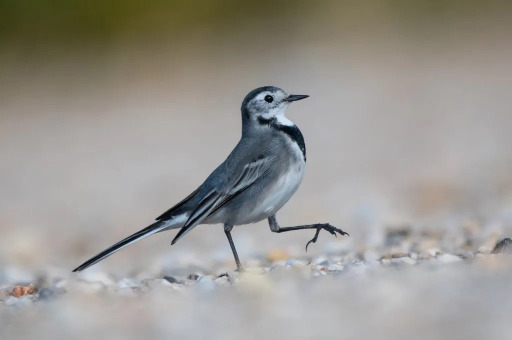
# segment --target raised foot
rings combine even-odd
[[[306,253],[310,243],[316,243],[319,234],[322,229],[326,230],[327,231],[336,237],[338,237],[337,236],[336,232],[343,236],[344,235],[350,236],[348,233],[331,225],[327,223],[323,224],[317,224],[313,226],[316,228],[316,232],[314,236],[306,245]]]

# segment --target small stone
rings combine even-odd
[[[71,291],[75,291],[87,293],[91,293],[89,294],[101,292],[106,290],[107,286],[101,282],[97,281],[92,281],[76,280],[72,285],[68,285],[68,289]]]
[[[177,283],[182,283],[182,282],[171,276],[164,276],[164,280],[168,281],[170,283],[174,283],[172,284]],[[198,278],[194,279],[197,280],[197,279]]]
[[[285,266],[293,266],[295,264],[296,260],[294,259],[290,259],[286,261]]]
[[[227,276],[223,276],[219,277],[214,280],[215,284],[219,285],[220,286],[227,286],[231,285],[230,278]]]
[[[62,279],[55,282],[54,287],[60,290],[64,290],[65,291],[68,287],[69,281],[65,279]]]
[[[14,297],[19,298],[26,295],[34,295],[35,291],[33,284],[29,284],[31,285],[25,286],[21,285],[15,286],[11,289],[10,295]]]
[[[343,265],[340,263],[333,263],[328,265],[327,270],[329,272],[340,272],[344,269],[344,265]]]
[[[327,266],[328,265],[328,261],[327,257],[323,256],[320,256],[312,261],[312,263],[323,266]]]
[[[491,252],[493,254],[512,254],[512,239],[508,238],[505,238],[499,241]]]
[[[189,275],[188,275],[187,279],[190,280],[197,281],[200,277],[200,275],[194,273]]]
[[[388,260],[400,258],[408,257],[410,256],[406,253],[399,252],[395,253],[390,253],[383,256],[382,259],[388,259]]]
[[[203,291],[208,292],[212,291],[214,290],[216,285],[215,284],[210,276],[201,276],[197,281],[197,287]]]
[[[391,263],[400,264],[405,264],[412,265],[416,264],[416,260],[413,259],[407,256],[403,256],[405,257],[400,257],[391,259]]]
[[[120,280],[117,283],[118,288],[122,289],[129,288],[136,288],[140,286],[141,284],[142,283],[138,280],[128,278],[124,278]]]
[[[77,276],[81,279],[88,282],[96,282],[101,283],[106,286],[110,286],[115,284],[115,283],[111,277],[107,274],[103,272],[97,271],[82,271],[84,272],[80,272]]]
[[[45,300],[48,299],[55,297],[56,293],[53,289],[49,288],[43,288],[39,290],[37,295],[39,299]]]
[[[292,259],[290,259],[286,261],[285,266],[288,267],[296,267],[298,268],[305,267],[309,264],[308,263],[307,261]]]
[[[443,263],[454,263],[462,261],[462,259],[458,256],[451,254],[443,254],[439,256],[438,255],[437,260]]]
[[[381,262],[383,265],[387,265],[391,264],[391,260],[389,259],[383,258],[382,260],[381,258]]]
[[[296,267],[306,267],[309,263],[308,261],[300,260],[296,260],[293,266]]]
[[[432,249],[427,249],[427,254],[431,257],[436,257],[439,253],[440,255],[440,250],[437,248],[430,248]]]
[[[141,282],[141,286],[142,285],[150,289],[157,289],[163,287],[171,287],[178,286],[178,284],[174,284],[165,279],[146,279]]]

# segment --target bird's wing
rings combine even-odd
[[[270,168],[271,162],[269,157],[259,157],[245,165],[239,172],[239,176],[231,176],[230,180],[223,184],[213,188],[210,192],[208,192],[191,213],[187,221],[173,240],[172,245],[176,242],[188,232],[196,226],[204,221],[211,214],[245,190],[254,184],[265,175]]]
[[[199,191],[201,187],[198,187],[197,189],[181,201],[156,218],[157,221],[163,221],[168,220],[177,215],[178,215],[188,208],[188,205],[190,205],[191,201]]]

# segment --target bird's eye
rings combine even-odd
[[[265,101],[269,103],[272,103],[274,99],[274,97],[270,95],[266,95],[264,98]]]

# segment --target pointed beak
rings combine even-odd
[[[309,97],[309,95],[297,95],[291,94],[289,95],[283,101],[290,102],[301,100]]]

